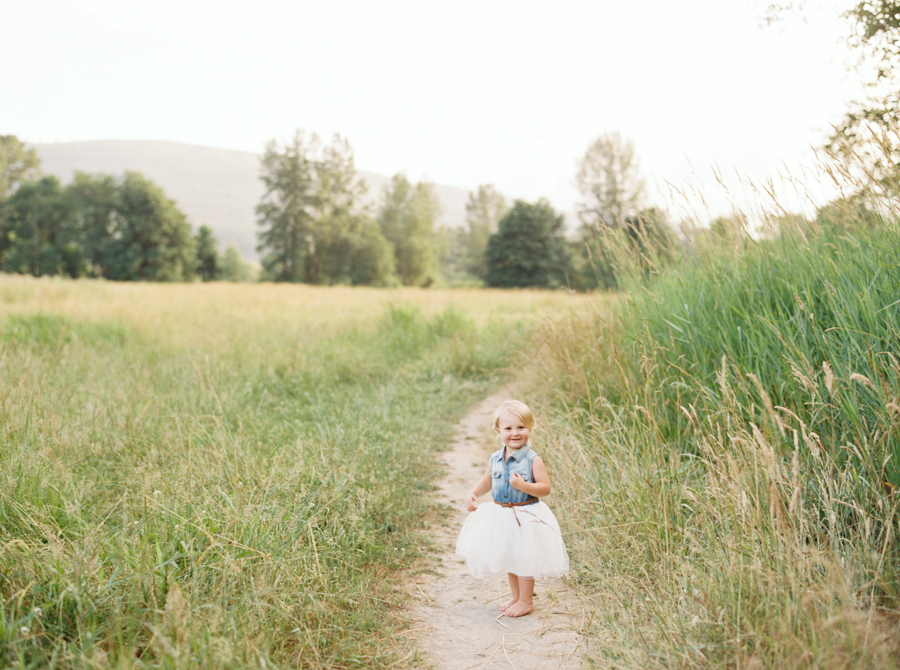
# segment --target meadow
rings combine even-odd
[[[535,441],[553,476],[553,507],[561,522],[574,567],[571,582],[583,600],[586,663],[603,668],[896,668],[900,661],[900,230],[887,219],[875,227],[837,221],[806,222],[762,238],[741,231],[701,232],[684,260],[638,282],[619,298],[533,291],[348,289],[277,285],[158,285],[0,277],[0,645],[3,664],[19,667],[147,667],[421,667],[423,660],[406,630],[404,574],[428,568],[428,528],[443,517],[432,497],[436,451],[446,446],[454,421],[478,400],[513,379],[539,415]]]
[[[585,599],[590,656],[599,668],[896,668],[900,662],[900,308],[900,230],[891,222],[877,227],[821,221],[759,239],[740,232],[696,239],[694,257],[640,286],[614,311],[575,316],[562,327],[543,329],[533,371],[545,392],[541,404],[556,408],[544,450],[554,469],[554,498],[577,572],[576,585]]]
[[[474,403],[515,375],[536,324],[592,308],[597,299],[557,292],[376,290],[274,285],[120,283],[0,276],[0,666],[23,668],[417,667],[417,649],[405,635],[403,574],[426,564],[428,525],[440,521],[441,511],[430,495],[439,470],[432,455],[446,445],[454,422]]]

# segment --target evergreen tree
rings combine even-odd
[[[308,280],[307,261],[315,249],[312,235],[315,211],[318,205],[314,154],[319,144],[317,136],[306,137],[301,131],[297,131],[291,143],[280,147],[274,140],[267,143],[262,160],[261,178],[266,188],[263,200],[257,207],[260,228],[258,249],[262,254],[262,265],[266,276],[276,281],[300,282]]]
[[[197,266],[196,273],[202,281],[212,281],[219,279],[220,271],[220,263],[218,251],[218,244],[211,228],[205,225],[201,225],[194,239],[195,243],[197,258]]]
[[[384,237],[393,246],[397,275],[405,286],[430,286],[438,277],[438,262],[435,244],[434,222],[440,211],[440,205],[429,184],[419,183],[413,186],[403,174],[396,174],[385,189],[384,200],[378,219],[378,224]]]
[[[563,217],[557,214],[545,199],[532,204],[517,199],[511,210],[499,221],[497,233],[490,236],[486,250],[487,275],[485,280],[489,286],[506,288],[521,287],[554,288],[567,285],[570,266],[569,250],[564,235]]]
[[[336,135],[330,145],[323,147],[315,134],[307,136],[299,131],[290,144],[282,146],[269,142],[263,159],[262,178],[266,186],[264,200],[257,208],[261,229],[259,236],[263,267],[267,276],[277,281],[305,282],[315,284],[358,283],[389,283],[393,270],[386,257],[389,247],[369,218],[360,212],[359,202],[366,187],[358,178],[351,149],[347,141]]]
[[[470,193],[466,208],[466,220],[468,229],[463,239],[464,251],[464,269],[473,276],[481,279],[485,279],[487,271],[485,252],[490,236],[497,231],[498,222],[509,209],[503,196],[490,185],[480,185],[476,193]]]

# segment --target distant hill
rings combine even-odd
[[[33,145],[41,160],[41,168],[44,173],[56,175],[64,182],[71,181],[75,171],[120,175],[126,171],[138,171],[161,186],[186,214],[194,227],[205,224],[213,229],[223,249],[234,243],[246,259],[258,259],[255,208],[263,194],[263,185],[259,178],[259,155],[254,153],[219,149],[169,142],[104,140]],[[437,225],[452,227],[464,226],[465,207],[469,194],[467,190],[450,186],[436,185],[435,190],[444,208]],[[366,172],[359,172],[369,187],[369,197],[373,202],[380,199],[383,188],[389,181],[388,177]]]

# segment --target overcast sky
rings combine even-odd
[[[804,21],[792,16],[775,27],[760,26],[764,3],[753,0],[516,1],[243,1],[2,0],[0,132],[33,142],[121,139],[166,140],[259,153],[269,138],[287,138],[299,127],[325,137],[341,132],[353,146],[358,168],[388,175],[404,170],[408,177],[469,188],[490,182],[509,197],[548,198],[560,210],[573,210],[579,197],[574,181],[576,162],[597,134],[616,130],[633,141],[654,199],[664,200],[668,182],[680,188],[700,187],[715,210],[725,207],[725,195],[710,176],[712,168],[759,182],[788,170],[796,176],[812,163],[812,151],[860,88],[847,72],[846,26],[839,2],[809,3]]]

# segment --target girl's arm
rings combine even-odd
[[[478,499],[491,490],[492,485],[489,465],[485,474],[475,485],[469,493],[466,500],[466,504],[467,510],[471,512],[476,510],[478,505]]]
[[[526,482],[522,476],[518,474],[513,474],[510,479],[510,484],[513,488],[538,498],[546,496],[550,493],[551,487],[549,477],[544,464],[540,456],[535,456],[532,465],[532,474],[534,479],[534,483]]]

